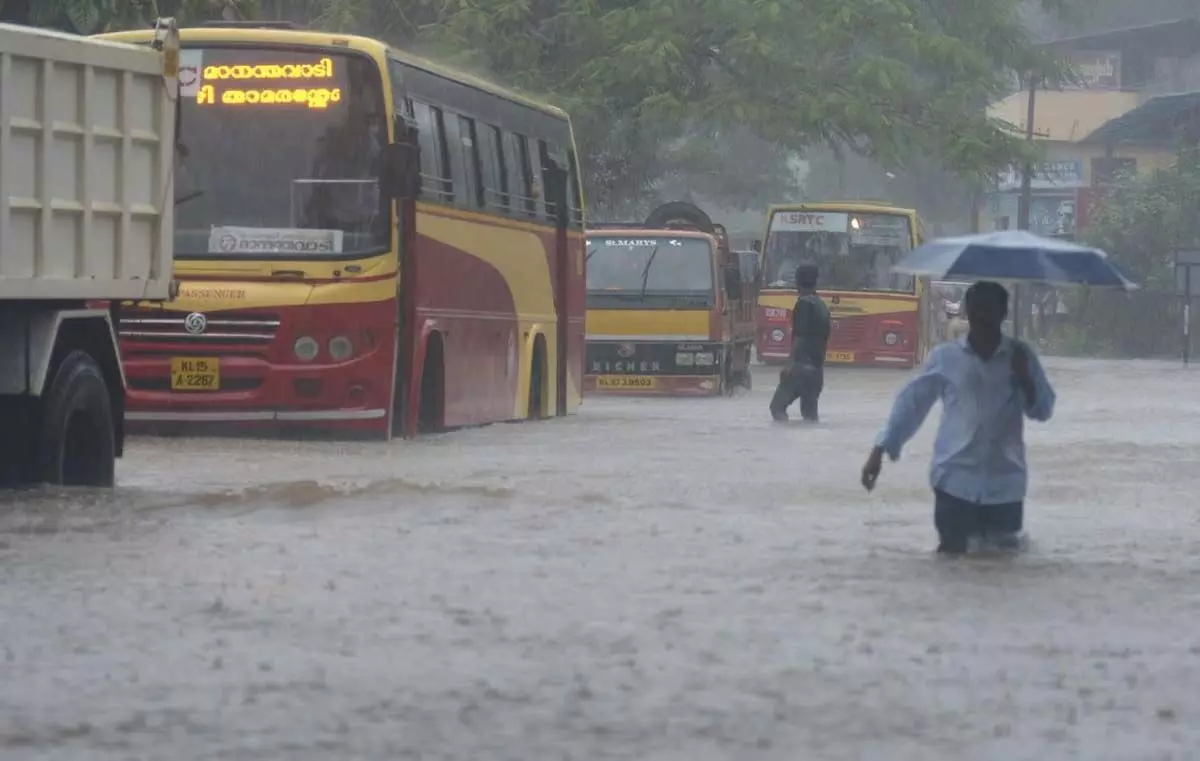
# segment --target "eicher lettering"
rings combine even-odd
[[[592,373],[622,373],[655,372],[661,371],[660,362],[656,361],[602,361],[592,360],[591,365]]]

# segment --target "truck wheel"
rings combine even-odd
[[[89,355],[81,351],[71,351],[60,363],[42,403],[38,452],[40,480],[50,484],[111,487],[115,480],[115,436],[109,392],[100,367]]]

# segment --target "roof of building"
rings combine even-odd
[[[1173,139],[1178,129],[1186,124],[1194,124],[1200,128],[1200,92],[1189,92],[1154,97],[1128,112],[1110,120],[1089,134],[1083,142],[1090,143],[1150,143],[1167,141]]]
[[[1047,40],[1046,45],[1064,50],[1125,51],[1130,49],[1153,50],[1158,56],[1185,56],[1200,52],[1200,19],[1193,17],[1184,17],[1142,25],[1105,30]]]

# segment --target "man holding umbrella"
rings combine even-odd
[[[1027,484],[1026,456],[1023,435],[1023,417],[1045,422],[1052,417],[1056,396],[1035,353],[1028,345],[1003,335],[1000,329],[1008,312],[1008,292],[996,282],[978,282],[969,288],[964,302],[969,329],[965,337],[934,347],[920,374],[898,394],[890,416],[862,470],[862,485],[872,491],[880,474],[884,454],[894,461],[921,426],[936,401],[943,401],[943,414],[934,449],[930,480],[935,496],[935,524],[940,538],[939,553],[964,554],[972,536],[990,540],[999,546],[1014,549],[1019,546]]]

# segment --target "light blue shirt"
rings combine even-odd
[[[875,442],[895,462],[905,444],[915,435],[936,401],[942,400],[943,413],[934,448],[930,479],[932,488],[976,504],[991,505],[1021,502],[1025,499],[1028,481],[1023,430],[1025,417],[1044,422],[1052,417],[1056,396],[1034,351],[1022,343],[1029,359],[1030,374],[1036,393],[1031,405],[1016,382],[1011,366],[1014,341],[1005,336],[995,354],[985,362],[963,338],[937,346],[930,354],[919,376],[912,380],[897,396],[889,420]]]

